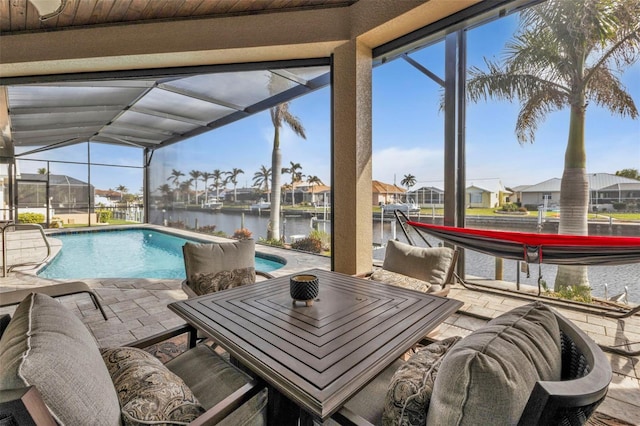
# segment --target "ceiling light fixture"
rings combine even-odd
[[[66,5],[67,0],[29,0],[36,9],[39,15],[39,19],[42,21],[52,18],[60,14],[63,10]]]

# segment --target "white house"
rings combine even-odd
[[[588,175],[589,193],[590,201],[589,199],[590,210],[596,208],[601,211],[613,209],[613,203],[636,204],[640,202],[640,181],[607,173],[593,173]],[[543,204],[546,198],[548,207],[559,206],[560,202],[560,196],[561,178],[553,178],[537,184],[515,188],[516,196],[517,200],[524,206],[529,205],[535,206]]]

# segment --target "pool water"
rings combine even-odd
[[[75,233],[71,234],[57,234],[52,237],[62,240],[62,249],[55,259],[38,273],[40,277],[61,279],[98,278],[150,278],[185,279],[185,274],[182,247],[189,240],[175,236],[151,230],[136,229],[130,230]],[[261,257],[256,253],[256,269],[267,272],[282,268],[282,263]]]

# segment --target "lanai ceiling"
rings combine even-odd
[[[89,25],[114,25],[126,23],[160,20],[169,20],[232,16],[236,15],[264,13],[349,6],[358,0],[41,0],[34,2],[27,0],[0,0],[0,34],[30,31],[58,30]],[[54,4],[53,9],[60,5],[59,13],[42,21],[34,3]]]
[[[25,154],[89,141],[147,148],[156,148],[189,138],[245,117],[329,84],[329,61],[320,59],[234,67],[207,67],[122,74],[115,72],[84,76],[67,76],[29,84],[6,84],[0,99],[8,111],[11,135],[3,134],[5,141],[13,145],[17,154]],[[142,21],[195,19],[294,10],[349,6],[358,0],[43,0],[62,6],[57,15],[43,21],[30,0],[0,0],[0,31],[1,35],[30,32],[60,31],[74,27],[124,25]]]

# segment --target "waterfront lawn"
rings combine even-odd
[[[632,212],[614,212],[612,213],[601,213],[596,216],[599,217],[611,217],[615,219],[615,220],[626,221],[639,221],[640,219],[640,212],[630,213]]]
[[[614,220],[621,221],[640,221],[640,212],[603,212],[599,213],[588,213],[588,219],[604,219],[608,220],[611,216]],[[471,208],[466,210],[466,216],[490,216],[503,217],[508,215],[501,213],[495,213],[499,209],[489,208]],[[546,218],[560,218],[560,212],[552,211],[546,211]],[[428,215],[432,214],[432,209],[427,209],[423,208],[421,211],[421,215]],[[443,209],[435,209],[435,216],[443,216]],[[537,217],[537,211],[529,211],[528,216]]]

